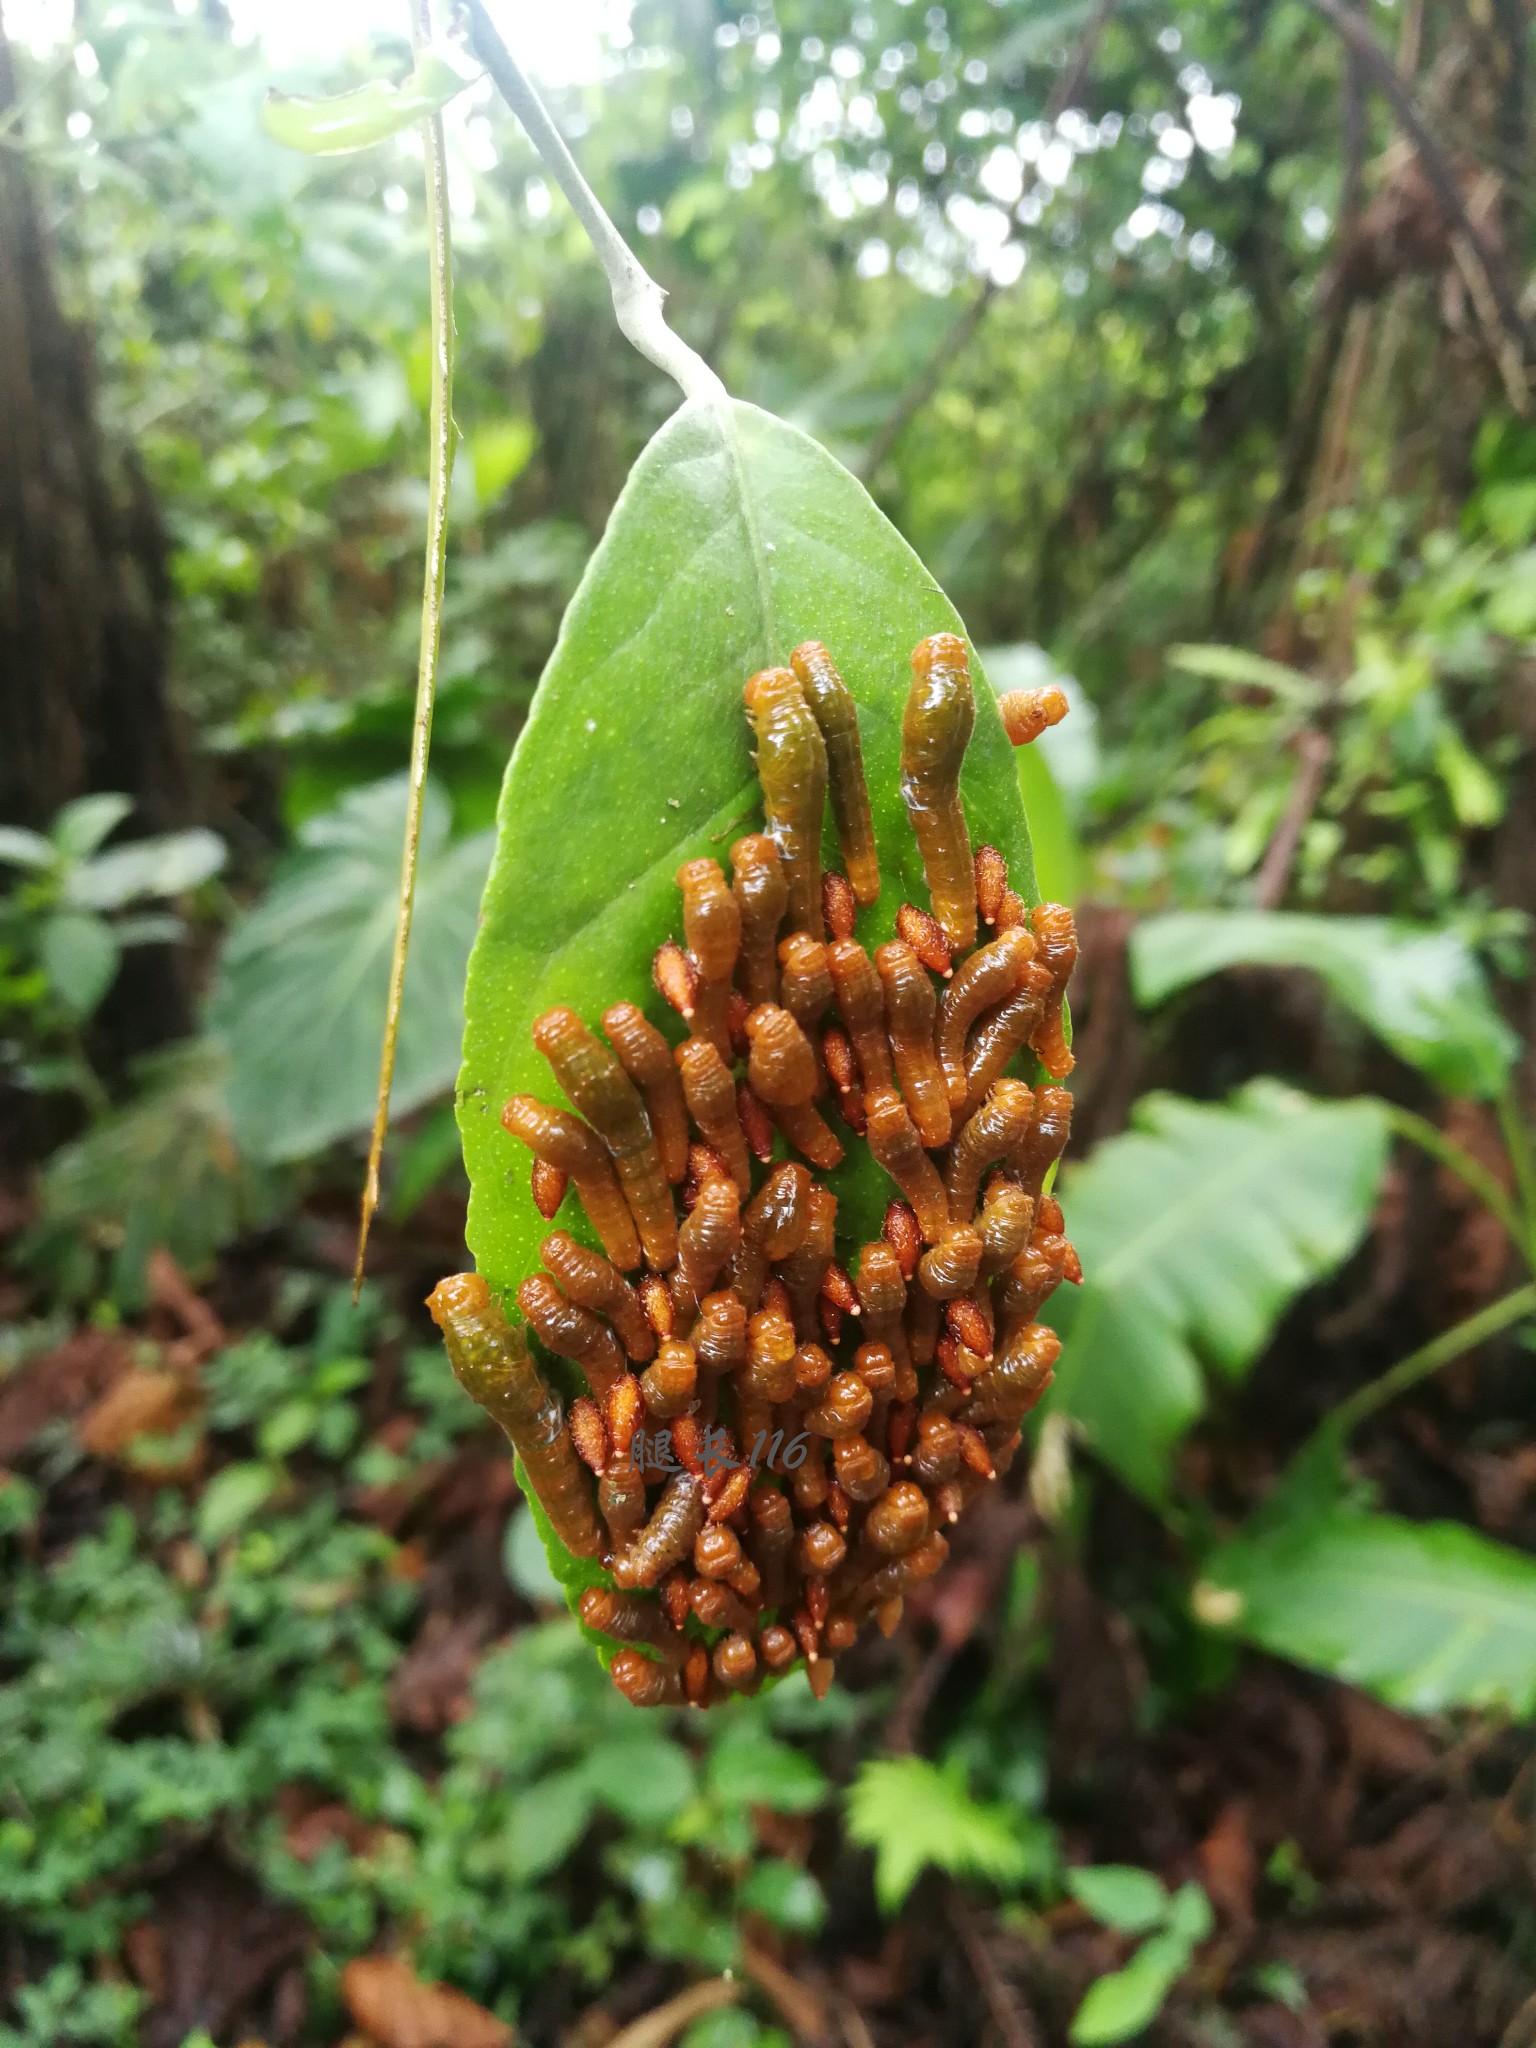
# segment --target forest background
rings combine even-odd
[[[483,79],[447,107],[457,282],[457,427],[441,687],[384,1206],[360,1303],[347,1285],[394,917],[416,654],[431,357],[419,130],[334,161],[287,154],[261,127],[262,95],[408,72],[408,22],[190,1],[9,5],[0,52],[0,1516],[0,2043],[313,2043],[759,2048],[779,2043],[1525,2043],[1536,1982],[1536,1460],[1529,1443],[1536,1183],[1528,1125],[1536,852],[1536,425],[1531,418],[1531,18],[1523,0],[1067,0],[790,0],[741,15],[712,0],[635,0],[528,24],[528,55],[586,172],[728,388],[804,428],[856,473],[954,599],[997,687],[1064,678],[1074,711],[1020,766],[1044,893],[1079,906],[1074,1138],[1062,1192],[1087,1275],[1029,1470],[1001,1486],[896,1639],[863,1647],[819,1705],[800,1681],[711,1716],[640,1716],[616,1697],[563,1609],[500,1448],[450,1377],[419,1303],[463,1251],[465,1188],[451,1109],[468,957],[503,768],[568,600],[632,464],[677,396],[617,333],[602,277],[547,173]]]

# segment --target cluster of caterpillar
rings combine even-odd
[[[677,1048],[630,1002],[602,1016],[606,1045],[567,1007],[545,1011],[532,1033],[571,1107],[514,1096],[502,1123],[533,1152],[532,1197],[550,1222],[573,1185],[602,1253],[553,1230],[515,1299],[538,1341],[585,1377],[569,1413],[479,1275],[444,1279],[429,1301],[458,1377],[512,1439],[530,1487],[570,1553],[602,1561],[612,1582],[582,1593],[581,1619],[615,1644],[612,1679],[636,1705],[707,1704],[803,1660],[818,1697],[868,1618],[893,1632],[906,1596],[944,1563],[947,1526],[1015,1457],[1024,1417],[1049,1386],[1060,1340],[1035,1318],[1055,1286],[1082,1274],[1046,1180],[1069,1136],[1063,997],[1077,952],[1071,912],[1056,904],[1026,910],[995,847],[971,848],[958,782],[975,710],[964,643],[945,633],[919,643],[903,728],[901,792],[919,845],[933,911],[902,903],[893,939],[868,954],[854,937],[856,914],[880,899],[880,873],[853,698],[818,642],[745,684],[767,827],[731,847],[731,879],[709,858],[679,868],[683,939],[656,952],[654,983],[689,1031]],[[896,1186],[879,1239],[838,1262],[836,1194],[816,1178],[862,1141]],[[1024,744],[1063,714],[1062,693],[1048,688],[1000,700],[1009,736]],[[820,870],[821,832],[828,787],[845,872]],[[1035,1089],[1004,1071],[1028,1047],[1051,1080]]]

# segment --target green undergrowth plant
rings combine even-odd
[[[613,1692],[544,1576],[532,1575],[514,1510],[511,1569],[537,1616],[483,1647],[462,1717],[431,1741],[403,1730],[391,1708],[391,1684],[423,1619],[408,1548],[355,1506],[383,1488],[425,1484],[484,1424],[431,1350],[406,1350],[400,1419],[384,1439],[368,1433],[363,1406],[382,1344],[399,1336],[370,1289],[356,1308],[343,1291],[294,1274],[273,1322],[308,1337],[261,1332],[231,1344],[206,1367],[206,1410],[189,1447],[194,1476],[139,1488],[107,1509],[97,1530],[57,1550],[42,1539],[43,1492],[18,1474],[0,1483],[0,1527],[9,1599],[0,1632],[0,1743],[9,1761],[0,1797],[0,1914],[49,1966],[17,2005],[8,2041],[79,2040],[129,2048],[143,2000],[130,1986],[90,1989],[155,1898],[145,1868],[175,1852],[230,1855],[270,1896],[298,1907],[312,1928],[306,1960],[317,2024],[335,2020],[344,1963],[403,1933],[424,1976],[452,1981],[511,2019],[553,1971],[590,1997],[638,1947],[710,1972],[740,1967],[743,1914],[794,1938],[815,1934],[826,1909],[817,1881],[763,1815],[812,1816],[831,1794],[812,1747],[858,1726],[864,1708],[845,1698],[818,1707],[801,1681],[709,1719],[637,1715]]]

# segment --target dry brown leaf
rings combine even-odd
[[[382,2048],[509,2048],[514,2030],[464,1994],[444,1985],[424,1983],[402,1959],[385,1956],[368,1956],[351,1961],[342,1973],[342,1996],[353,2021]]]
[[[170,1436],[197,1415],[202,1403],[201,1391],[179,1374],[135,1367],[126,1372],[81,1418],[76,1431],[79,1444],[89,1455],[107,1461],[118,1461],[140,1436]]]

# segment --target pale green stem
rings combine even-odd
[[[1536,1312],[1536,1282],[1512,1291],[1418,1349],[1353,1394],[1331,1413],[1316,1435],[1342,1442],[1362,1421],[1402,1393],[1504,1329]]]
[[[1481,1162],[1427,1120],[1395,1105],[1386,1105],[1392,1127],[1454,1173],[1498,1221],[1527,1264],[1531,1264],[1530,1227],[1492,1173]]]
[[[452,386],[454,353],[450,227],[445,139],[441,114],[435,114],[422,123],[429,258],[431,342],[429,500],[417,683],[400,888],[376,1106],[361,1206],[353,1295],[361,1289],[370,1226],[380,1200],[379,1170],[386,1133],[414,905],[417,863],[440,647],[445,576],[448,503],[453,454]],[[431,40],[430,0],[413,0],[413,43],[418,52]]]
[[[669,328],[663,310],[665,291],[644,269],[590,188],[533,85],[517,63],[480,0],[466,0],[471,45],[571,205],[606,274],[617,324],[636,350],[675,381],[688,399],[724,400],[726,393],[717,375],[696,352]]]

